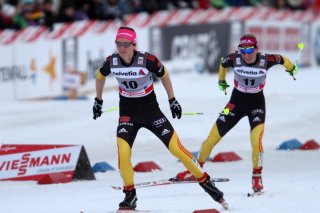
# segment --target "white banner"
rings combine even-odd
[[[275,22],[271,20],[264,21],[262,22],[258,20],[247,20],[244,25],[244,32],[248,33],[252,33],[256,35],[258,42],[258,46],[261,52],[266,52],[272,54],[279,53],[277,54],[282,54],[288,58],[293,62],[296,61],[300,51],[297,45],[302,42],[304,45],[303,54],[301,54],[299,60],[299,64],[307,65],[311,65],[310,49],[311,43],[311,37],[310,30],[311,24],[302,22],[288,21]]]
[[[312,32],[311,30],[312,37],[311,41],[312,41],[311,45],[311,49],[313,64],[320,66],[320,23],[318,22],[317,22],[312,25]]]
[[[0,101],[12,100],[15,96],[14,79],[16,78],[16,74],[21,73],[18,71],[22,68],[18,68],[20,67],[14,65],[14,59],[15,61],[14,55],[13,46],[0,46],[0,56],[1,60],[0,69]]]
[[[46,174],[62,172],[71,171],[75,170],[80,153],[81,148],[80,144],[76,146],[70,146],[57,148],[53,149],[49,149],[34,151],[30,151],[5,155],[1,152],[0,159],[0,180],[14,178],[20,178],[39,175]],[[38,145],[34,145],[35,149]]]

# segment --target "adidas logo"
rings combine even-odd
[[[258,117],[255,117],[253,120],[253,122],[260,122],[262,120]]]
[[[219,120],[224,121],[222,122],[226,122],[225,116],[221,115],[219,118]]]
[[[128,132],[125,128],[121,128],[118,132],[119,133],[128,133]]]
[[[166,134],[170,133],[170,131],[166,129],[164,129],[161,135],[162,136],[166,135]]]

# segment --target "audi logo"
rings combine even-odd
[[[159,125],[167,121],[166,118],[162,118],[153,122],[154,125]]]

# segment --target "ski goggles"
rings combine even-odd
[[[256,47],[253,46],[249,47],[239,47],[240,52],[243,54],[250,54],[254,52],[255,48]]]
[[[132,42],[123,42],[115,41],[117,47],[119,48],[124,47],[125,48],[129,48],[130,45],[134,43]]]

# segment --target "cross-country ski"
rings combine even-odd
[[[152,212],[149,210],[139,210],[135,209],[137,210],[133,210],[127,209],[129,210],[124,209],[123,210],[119,210],[106,212],[107,213],[136,213],[134,212],[139,213],[143,213]]]
[[[175,184],[193,183],[197,183],[197,181],[195,180],[180,180],[177,178],[174,177],[172,178],[165,179],[153,181],[149,181],[137,183],[135,185],[136,189],[137,188],[149,187],[166,185]],[[229,178],[212,178],[210,179],[214,182],[226,182],[230,181]],[[124,188],[121,186],[111,186],[113,189],[117,190],[121,190]]]

